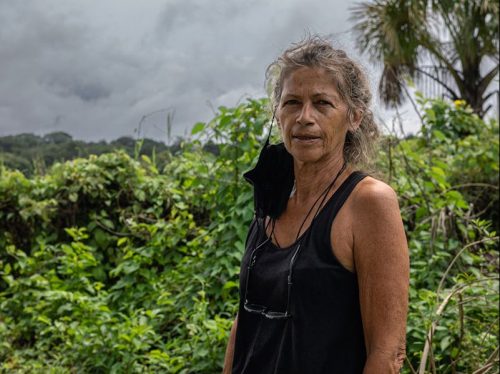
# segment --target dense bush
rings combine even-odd
[[[379,166],[399,195],[401,210],[407,234],[411,257],[410,302],[407,339],[408,361],[406,371],[423,373],[425,368],[432,373],[471,373],[481,368],[486,372],[498,370],[498,238],[495,230],[498,226],[498,171],[499,143],[497,122],[484,123],[460,100],[451,105],[441,100],[426,100],[420,96],[419,103],[422,109],[423,125],[421,135],[404,140],[388,136],[378,158]]]
[[[250,100],[233,109],[220,108],[217,117],[207,124],[197,123],[192,131],[199,139],[185,143],[182,152],[172,157],[162,171],[146,155],[137,160],[120,151],[54,165],[46,174],[28,179],[18,171],[2,168],[0,178],[0,368],[5,372],[30,373],[34,372],[131,373],[139,372],[220,373],[228,333],[237,308],[238,272],[248,224],[252,216],[252,191],[240,176],[257,157],[267,117],[265,100]],[[495,230],[498,226],[498,123],[484,123],[459,101],[454,105],[421,99],[424,126],[420,135],[402,140],[391,134],[385,135],[377,163],[380,175],[397,190],[411,253],[411,297],[408,328],[408,357],[405,372],[417,371],[422,361],[428,372],[448,373],[471,372],[485,366],[498,370],[498,256]],[[201,144],[210,139],[218,149],[207,153]]]

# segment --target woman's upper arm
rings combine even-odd
[[[370,356],[390,361],[394,360],[398,362],[404,359],[404,354],[408,300],[409,274],[409,258],[406,237],[403,226],[396,194],[389,186],[382,182],[370,178],[359,188],[354,197],[353,226],[353,243],[354,262],[359,284],[360,302],[368,359],[370,362]]]

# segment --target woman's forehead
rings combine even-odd
[[[283,80],[283,85],[282,96],[289,94],[297,94],[305,90],[311,92],[315,95],[321,94],[339,97],[338,96],[337,81],[332,73],[321,67],[299,67],[286,73]]]

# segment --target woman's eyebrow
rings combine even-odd
[[[330,93],[323,92],[320,92],[313,94],[312,97],[318,97],[322,96],[334,99],[337,99],[337,96]]]
[[[316,99],[317,98],[324,97],[328,98],[332,100],[339,100],[338,96],[335,94],[325,92],[321,91],[321,92],[314,93],[311,97]],[[296,94],[292,93],[285,93],[282,97],[282,99],[289,98],[301,98],[301,95]]]

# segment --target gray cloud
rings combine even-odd
[[[74,77],[68,80],[58,78],[55,76],[53,80],[47,83],[48,88],[61,97],[75,96],[85,102],[94,102],[109,97],[111,93],[110,89],[104,86],[101,82],[95,81],[85,81]]]
[[[341,46],[353,49],[350,35],[345,33],[349,28],[347,2],[314,0],[307,2],[295,0],[282,1],[248,0],[220,1],[188,0],[151,0],[146,4],[131,0],[120,0],[73,2],[59,0],[27,1],[5,1],[0,2],[0,118],[0,135],[27,132],[45,133],[51,131],[66,131],[75,137],[94,140],[115,138],[124,135],[134,135],[141,118],[146,115],[141,131],[142,135],[165,140],[167,112],[175,112],[173,134],[182,136],[195,122],[209,120],[213,114],[213,108],[221,105],[232,106],[246,96],[264,97],[264,69],[289,44],[300,39],[307,32],[335,35]]]

